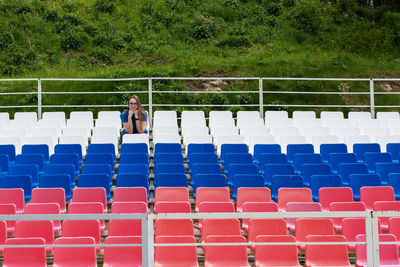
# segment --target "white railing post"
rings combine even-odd
[[[149,254],[148,245],[148,238],[145,237],[149,236],[148,234],[148,220],[147,215],[146,217],[141,219],[142,238],[142,266],[145,267],[149,266],[148,261],[148,252]]]
[[[42,79],[38,78],[38,92],[37,90],[38,96],[37,94],[38,100],[38,119],[41,119],[42,117],[42,85],[41,80]]]
[[[148,81],[148,94],[149,114],[149,118],[148,120],[150,124],[150,127],[152,127],[152,120],[153,112],[152,89],[152,78],[149,78]]]
[[[259,78],[259,111],[262,119],[263,117],[264,119],[263,104],[263,83],[262,78]]]
[[[365,221],[366,225],[366,243],[367,241],[366,247],[367,263],[368,267],[379,267],[379,232],[378,219],[373,211],[372,213],[371,211],[371,216],[368,216]]]
[[[148,253],[147,258],[147,266],[150,267],[154,266],[154,216],[153,214],[149,214],[147,217],[147,243],[148,247],[147,252]],[[142,237],[142,238],[146,238],[143,234]]]
[[[374,94],[374,80],[372,79],[370,79],[370,106],[371,118],[374,119],[375,117],[375,111]]]

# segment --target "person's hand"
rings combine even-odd
[[[130,118],[134,115],[134,111],[130,110],[129,109],[128,117]]]
[[[136,110],[134,111],[133,112],[133,113],[135,117],[135,119],[139,118],[138,113],[140,111]]]

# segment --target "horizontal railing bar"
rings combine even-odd
[[[37,247],[55,248],[60,247],[142,247],[142,244],[49,244],[41,245],[37,244],[35,245],[31,244],[33,245],[0,245],[0,248],[18,248]]]
[[[19,81],[37,81],[40,79],[38,78],[17,78],[13,79],[0,79],[0,82],[4,82]]]
[[[42,108],[59,107],[67,108],[72,107],[76,108],[79,107],[127,107],[126,103],[125,105],[42,105]],[[148,106],[148,104],[142,104],[142,106]],[[34,107],[36,107],[35,105]]]
[[[376,81],[400,81],[400,78],[374,78],[371,80]]]
[[[264,78],[260,78],[263,80],[291,80],[310,81],[370,81],[370,79],[368,78],[299,78],[287,77],[289,78],[281,77],[268,77]]]
[[[96,219],[103,220],[112,220],[135,219],[147,219],[148,214],[136,213],[113,213],[109,214],[16,214],[10,215],[0,214],[0,220],[4,220],[8,221],[19,220],[27,221],[31,220],[33,221],[48,220],[98,220]]]
[[[0,93],[0,95],[36,95],[39,93],[37,92],[11,92],[7,93]]]
[[[180,94],[178,93],[196,94],[220,94],[218,93],[224,94],[237,93],[235,94],[252,93],[259,93],[259,91],[152,91],[152,93],[175,93]]]
[[[36,105],[25,105],[23,106],[0,106],[0,108],[6,109],[9,108],[29,108],[27,107],[32,108],[30,107],[34,108],[38,108],[37,107]]]
[[[375,90],[374,94],[377,95],[396,95],[400,94],[400,92],[376,92]]]
[[[265,93],[272,94],[309,94],[334,95],[368,95],[371,93],[369,92],[319,92],[315,91],[311,92],[299,91],[263,91],[264,95]]]
[[[260,105],[256,104],[244,104],[226,105],[208,104],[207,105],[193,104],[154,104],[151,106],[156,107],[154,106],[161,107],[257,107]]]
[[[265,104],[262,106],[285,107],[371,107],[368,105],[300,105],[282,104]]]
[[[400,105],[395,105],[385,106],[381,106],[377,105],[379,106],[375,106],[375,108],[396,108],[400,107]]]
[[[90,91],[86,92],[43,92],[42,90],[42,94],[45,95],[50,95],[67,94],[125,94],[138,93],[136,94],[143,93],[148,93],[148,91],[116,91],[112,92],[108,91],[101,92],[94,92]]]
[[[112,81],[126,81],[143,80],[147,80],[150,78],[144,77],[140,78],[108,78],[110,79],[104,78],[64,78],[41,78],[42,81]]]
[[[257,77],[151,77],[152,80],[258,80],[261,78]]]
[[[244,242],[231,243],[227,242],[215,243],[205,243],[207,242],[201,243],[155,243],[154,246],[157,247],[161,247],[182,246],[186,247],[197,246],[195,247],[204,246],[234,246],[241,245],[245,246],[268,245],[333,245],[331,244],[340,245],[346,245],[350,244],[353,245],[362,244],[366,244],[366,241],[360,242],[250,242],[242,243]],[[400,242],[393,242],[395,243],[399,243],[400,245]]]

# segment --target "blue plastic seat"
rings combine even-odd
[[[35,164],[38,166],[39,174],[44,173],[44,156],[41,154],[20,154],[16,156],[15,164]]]
[[[38,166],[35,164],[14,164],[10,166],[9,167],[8,175],[28,175],[31,177],[32,187],[33,188],[38,186],[39,184],[39,175]]]
[[[146,177],[148,177],[149,171],[148,165],[141,163],[137,164],[119,164],[118,169],[118,174],[136,173],[140,173],[146,175]]]
[[[142,173],[126,173],[124,174],[117,174],[116,179],[116,187],[145,187],[147,190],[147,194],[149,199],[149,185],[148,176]]]
[[[145,143],[124,143],[122,144],[121,145],[121,154],[128,153],[144,153],[148,154],[149,152],[148,145]]]
[[[329,164],[323,163],[319,163],[315,164],[304,164],[302,165],[301,174],[303,178],[304,186],[309,187],[310,187],[311,180],[311,176],[314,175],[327,175],[332,174],[331,168]]]
[[[329,153],[329,158],[328,162],[330,165],[333,173],[337,173],[338,169],[338,164],[341,163],[357,163],[357,158],[355,154],[353,153],[331,153],[330,155]]]
[[[195,199],[196,195],[196,192],[197,188],[202,187],[226,187],[226,176],[222,174],[197,174],[194,186],[193,196]]]
[[[182,145],[179,143],[156,143],[155,145],[154,154],[161,153],[182,153]]]
[[[56,153],[50,156],[50,164],[71,164],[74,166],[75,174],[78,175],[79,173],[79,158],[78,154],[74,153]]]
[[[368,174],[368,169],[366,164],[362,163],[341,163],[339,164],[338,165],[338,174],[341,175],[342,179],[342,182],[344,186],[348,186],[349,184],[349,176],[353,174]]]
[[[8,155],[6,154],[0,154],[0,175],[6,175],[8,171],[9,159]]]
[[[272,177],[275,175],[295,175],[294,168],[292,164],[266,164],[264,167],[265,171],[264,175],[265,185],[269,187],[271,187],[272,183]]]
[[[366,186],[381,186],[380,176],[377,174],[353,174],[351,175],[350,176],[350,181],[349,186],[352,188],[354,200],[359,202],[360,198],[360,188]]]
[[[159,173],[155,175],[155,187],[188,187],[188,180],[186,174],[182,173]]]
[[[264,180],[263,176],[259,174],[235,174],[233,178],[233,183],[232,198],[236,200],[238,187],[239,188],[244,187],[265,187]]]
[[[105,188],[106,191],[106,195],[108,200],[111,198],[109,182],[109,178],[108,175],[104,174],[80,174],[78,178],[78,187],[101,187]]]
[[[96,144],[89,144],[88,149],[88,154],[99,153],[108,153],[112,155],[113,156],[114,164],[116,163],[115,146],[114,144],[110,143],[98,143]]]
[[[364,152],[364,159],[369,171],[369,172],[374,173],[376,169],[375,166],[376,163],[380,163],[385,162],[392,163],[391,153],[370,152],[366,152],[365,154]]]
[[[73,164],[50,164],[48,165],[47,165],[45,170],[45,174],[66,174],[70,175],[70,181],[71,187],[75,187],[76,183],[76,181],[75,168]]]
[[[225,156],[228,153],[248,153],[248,148],[246,144],[222,144],[221,147],[221,151],[220,160],[222,164],[224,164]]]
[[[67,174],[44,174],[40,176],[39,184],[39,188],[63,188],[65,192],[65,196],[67,201],[71,199],[72,198],[72,194],[70,181],[71,177]]]
[[[393,187],[396,200],[400,200],[400,173],[392,173],[388,174],[388,185],[392,187]]]
[[[279,188],[303,188],[303,177],[299,175],[274,175],[272,178],[271,195],[272,199],[276,201],[277,201],[278,197],[278,192]]]
[[[263,175],[265,171],[264,168],[266,164],[286,164],[288,163],[286,154],[280,153],[263,153],[259,155],[259,160],[258,160],[260,168],[259,171]]]
[[[330,174],[332,175],[312,175],[311,178],[310,188],[312,192],[313,200],[315,201],[319,201],[319,189],[325,187],[343,187],[341,177],[342,176],[338,175]]]
[[[259,159],[260,155],[265,153],[269,153],[280,154],[281,152],[281,146],[278,144],[257,144],[255,145],[254,146],[254,161],[256,164],[260,164]]]
[[[258,174],[258,169],[256,164],[230,164],[229,167],[228,174],[229,172],[228,179],[228,185],[231,187],[233,187],[234,177],[236,174]]]
[[[320,154],[308,153],[296,153],[294,156],[294,163],[295,173],[300,174],[301,174],[303,164],[317,164],[322,163],[322,160]]]
[[[32,187],[32,183],[30,175],[5,175],[0,177],[0,188],[22,188],[24,192],[24,200],[26,201],[30,201],[31,197]]]
[[[213,152],[214,153],[194,153],[188,154],[188,157],[187,157],[189,165],[195,164],[198,163],[214,163],[218,164],[218,156],[217,154]]]
[[[400,161],[399,160],[400,147],[400,143],[388,143],[386,146],[386,150],[387,152],[392,154],[392,158],[394,162]]]
[[[158,153],[154,155],[154,164],[163,163],[179,163],[183,164],[184,162],[183,154],[181,153]]]
[[[214,144],[210,143],[199,143],[201,144],[194,143],[190,143],[187,150],[188,160],[189,161],[190,161],[190,155],[193,153],[215,153],[215,149]]]
[[[328,162],[330,153],[346,153],[348,152],[347,147],[347,145],[343,143],[336,143],[334,144],[321,144],[320,147],[320,151],[321,157],[324,162]]]
[[[83,162],[82,147],[80,144],[57,144],[55,147],[55,154],[77,154],[78,156],[78,163],[80,166]]]
[[[149,165],[149,157],[147,153],[126,153],[122,154],[121,152],[119,160],[119,164],[144,164]]]
[[[0,145],[0,154],[7,154],[9,158],[9,162],[15,162],[16,153],[15,146],[11,144],[3,144],[5,145]]]
[[[48,164],[49,162],[49,149],[48,145],[44,144],[26,144],[22,146],[22,154],[42,154],[44,158],[45,164]]]
[[[229,165],[234,164],[253,164],[253,158],[252,154],[248,153],[227,153],[225,154],[224,167],[224,172],[227,176],[228,175],[229,167]]]
[[[160,163],[155,165],[154,172],[155,174],[162,173],[185,173],[185,167],[183,163]]]
[[[364,154],[367,152],[381,152],[380,145],[377,143],[357,143],[353,145],[353,153],[356,154],[358,162],[364,162]]]
[[[222,174],[222,170],[221,165],[220,165],[216,163],[194,163],[196,164],[191,164],[190,168],[191,178],[191,185],[194,186],[195,186],[196,182],[196,179],[197,175],[202,174]]]
[[[287,146],[287,156],[288,160],[290,163],[294,162],[294,155],[297,153],[314,153],[314,148],[312,144],[290,144],[288,145]]]
[[[112,174],[114,174],[114,161],[113,157],[111,153],[94,153],[92,154],[86,154],[85,159],[85,164],[109,164],[111,167]]]
[[[381,179],[381,184],[384,185],[388,185],[389,181],[388,179],[388,175],[392,173],[400,173],[400,163],[381,162],[375,164],[376,169],[376,173],[380,175]]]
[[[111,187],[112,185],[112,175],[111,166],[108,164],[83,164],[81,170],[81,174],[87,174],[104,173],[108,175],[109,177],[109,183]]]

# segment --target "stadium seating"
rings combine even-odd
[[[47,266],[47,263],[45,247],[26,247],[22,248],[8,247],[4,249],[4,255],[3,266]],[[38,237],[34,238],[10,238],[5,241],[5,245],[45,245],[45,239]]]
[[[104,260],[103,265],[104,267],[121,266],[140,266],[142,263],[142,249],[139,247],[121,247],[115,246],[117,247],[108,247],[104,248]],[[136,236],[110,236],[105,239],[104,243],[105,245],[126,244],[141,244],[141,238]]]
[[[54,251],[54,265],[59,266],[74,266],[81,265],[91,267],[97,267],[96,251],[95,247],[78,247],[56,247]],[[84,236],[80,237],[78,236],[76,237],[62,237],[55,240],[55,245],[69,245],[67,244],[76,245],[85,245],[83,244],[92,245],[96,244],[95,238],[88,236]]]
[[[381,266],[400,266],[400,261],[396,244],[379,244],[379,261]],[[366,245],[362,244],[356,244],[356,266],[367,266],[367,258]],[[379,234],[379,242],[395,242],[397,241],[395,236],[391,234]],[[362,242],[366,240],[365,234],[361,234],[356,237],[356,241]]]
[[[299,267],[301,266],[298,259],[297,248],[295,244],[291,244],[283,245],[269,245],[265,246],[259,245],[255,246],[255,266],[271,266],[278,265],[294,267]],[[293,243],[297,240],[292,236],[286,235],[260,235],[256,237],[256,242],[280,242]]]
[[[211,246],[206,248],[205,253],[204,265],[209,267],[214,266],[230,266],[245,267],[249,266],[248,261],[246,249],[246,245],[240,245],[236,246]],[[210,235],[205,240],[206,243],[244,243],[246,239],[242,236],[238,235]]]

